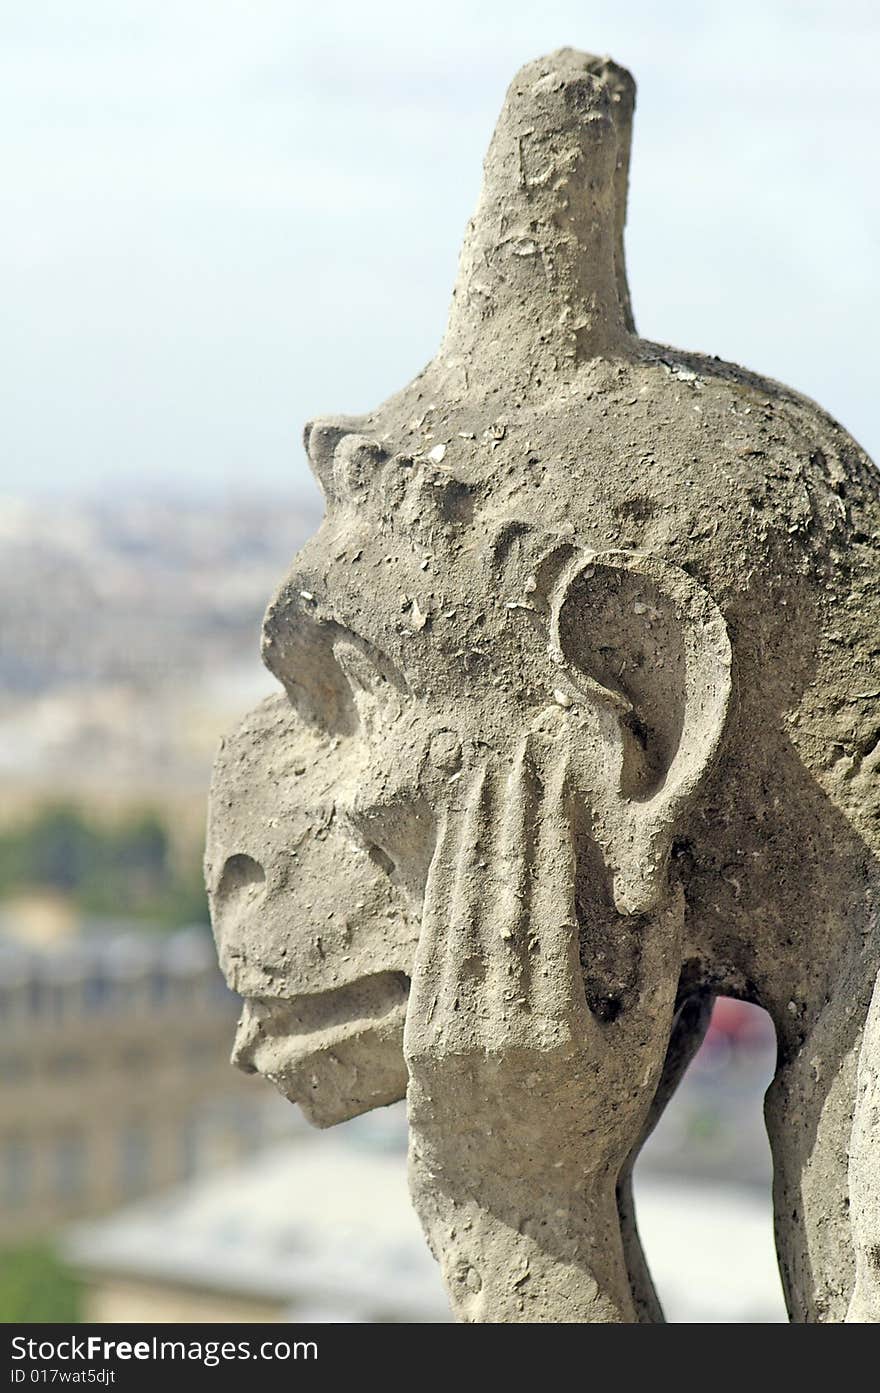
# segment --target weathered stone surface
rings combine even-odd
[[[700,1040],[716,993],[761,1004],[776,1023],[780,1063],[765,1108],[774,1157],[778,1252],[793,1320],[880,1319],[880,996],[880,874],[880,486],[873,465],[839,426],[810,401],[734,365],[638,339],[631,318],[622,247],[634,81],[615,64],[564,49],[525,67],[513,81],[486,160],[484,192],[466,238],[447,332],[436,358],[409,386],[367,417],[318,420],[306,427],[307,453],[327,500],[326,518],[268,607],[264,659],[285,690],[253,713],[218,757],[206,866],[222,966],[248,1002],[236,1049],[240,1064],[267,1074],[321,1126],[408,1094],[412,1195],[460,1319],[479,1321],[662,1320],[638,1243],[628,1181],[635,1155]]]

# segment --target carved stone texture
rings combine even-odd
[[[663,1319],[639,1245],[629,1185],[633,1161],[700,1041],[715,994],[758,1002],[774,1019],[780,1054],[767,1102],[780,1266],[794,1321],[880,1320],[880,920],[880,635],[878,474],[858,446],[814,403],[734,365],[638,339],[631,316],[622,248],[634,81],[614,62],[564,50],[525,66],[512,82],[486,161],[483,192],[466,236],[446,337],[430,366],[371,415],[310,422],[305,447],[326,499],[326,517],[270,603],[263,630],[264,659],[284,690],[254,711],[217,759],[206,866],[221,965],[247,1003],[235,1050],[239,1064],[267,1075],[320,1126],[408,1095],[411,1193],[459,1318],[470,1321],[651,1321]]]

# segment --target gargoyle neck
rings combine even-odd
[[[622,247],[635,84],[629,74],[609,61],[563,49],[522,69],[511,85],[484,164],[484,181],[477,210],[466,231],[447,330],[438,359],[447,365],[462,364],[471,377],[517,379],[524,387],[545,377],[568,376],[586,359],[622,351],[634,332]]]

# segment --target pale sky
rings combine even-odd
[[[732,4],[638,0],[448,0],[430,7],[394,0],[0,0],[0,270],[3,311],[0,335],[0,492],[158,487],[226,493],[254,487],[302,492],[306,478],[299,427],[313,413],[367,410],[407,381],[431,356],[442,332],[463,228],[476,199],[482,157],[508,82],[520,64],[563,43],[610,55],[633,69],[639,86],[627,248],[637,326],[647,336],[744,362],[815,397],[880,458],[880,400],[875,329],[880,299],[880,106],[880,9],[875,0],[739,0]]]

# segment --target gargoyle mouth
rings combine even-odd
[[[404,1019],[411,981],[404,972],[380,972],[332,990],[289,998],[247,997],[236,1037],[231,1061],[245,1072],[271,1076],[301,1057],[332,1048],[392,1018]]]

